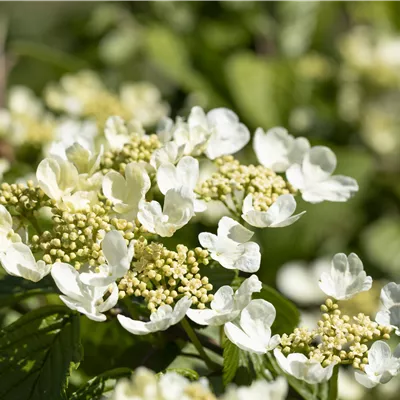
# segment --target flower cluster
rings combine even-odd
[[[188,400],[218,400],[211,390],[207,378],[202,378],[198,381],[193,382],[175,372],[168,372],[161,374],[158,378],[155,373],[142,367],[138,369],[132,376],[131,380],[125,379],[121,379],[117,384],[111,398],[113,400],[146,400],[151,398],[153,400],[173,400],[177,399]],[[228,388],[227,392],[218,399],[223,400],[244,400],[250,398],[254,399],[279,400],[283,400],[286,396],[288,389],[287,381],[283,378],[279,378],[272,382],[268,382],[259,380],[246,387],[238,387],[232,386]]]
[[[295,196],[300,192],[304,200],[314,204],[323,201],[347,201],[359,188],[353,178],[333,174],[337,159],[330,149],[322,146],[312,147],[306,138],[295,138],[282,128],[255,131],[253,146],[260,165],[244,165],[232,156],[250,141],[250,132],[232,111],[220,108],[205,112],[199,107],[193,107],[188,118],[164,119],[155,134],[146,134],[142,127],[154,124],[167,111],[156,92],[149,86],[125,86],[119,95],[110,92],[93,74],[84,72],[76,76],[68,76],[46,93],[50,107],[93,120],[75,124],[83,133],[67,140],[56,137],[49,145],[48,156],[38,164],[35,183],[2,185],[0,189],[0,261],[7,273],[36,282],[50,273],[61,294],[60,299],[69,307],[100,323],[116,316],[123,328],[134,335],[145,335],[164,330],[181,322],[189,337],[193,337],[188,319],[200,325],[223,327],[224,336],[243,351],[263,355],[272,351],[282,371],[313,384],[329,379],[338,364],[350,364],[357,370],[357,379],[367,385],[387,382],[399,369],[398,351],[392,355],[385,342],[392,332],[400,333],[399,304],[399,285],[391,283],[384,288],[381,296],[383,305],[375,321],[363,314],[352,317],[343,314],[336,300],[345,300],[371,288],[372,280],[365,272],[361,260],[354,254],[338,254],[333,258],[330,271],[322,274],[319,285],[323,292],[330,297],[321,308],[323,315],[314,330],[298,328],[281,336],[273,334],[273,325],[278,311],[272,303],[252,294],[262,292],[263,285],[255,274],[261,268],[261,251],[252,228],[281,228],[295,223],[305,212],[294,214],[297,206]],[[180,376],[167,374],[158,381],[150,372],[142,370],[133,377],[133,384],[121,381],[113,395],[117,399],[141,398],[143,391],[152,390],[153,398],[168,399],[171,393],[164,393],[164,380],[176,399],[217,399],[201,382],[191,383]],[[190,249],[182,242],[173,249],[166,240],[208,209],[212,201],[222,203],[228,212],[219,220],[217,229],[197,235],[200,246]],[[253,383],[252,387],[228,390],[223,399],[240,400],[249,396],[268,396],[274,384]],[[223,268],[234,271],[235,279],[217,286],[212,273]],[[202,179],[202,166],[207,163],[215,166],[214,174]],[[104,137],[99,140],[97,131],[104,128]],[[240,274],[253,274],[243,278]]]

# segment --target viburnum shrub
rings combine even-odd
[[[234,156],[250,142],[250,132],[233,111],[221,107],[207,112],[194,106],[187,117],[161,118],[157,134],[148,134],[143,130],[166,114],[168,107],[161,101],[157,89],[146,86],[124,86],[119,97],[103,88],[89,72],[76,77],[65,77],[61,84],[50,88],[46,96],[50,107],[88,119],[80,122],[64,120],[60,135],[60,122],[39,110],[30,120],[45,118],[49,130],[58,125],[57,132],[44,147],[45,158],[38,165],[35,178],[24,183],[2,184],[0,191],[0,263],[8,274],[20,278],[16,291],[21,298],[33,294],[40,297],[35,309],[4,329],[0,336],[0,399],[98,399],[106,392],[115,400],[285,399],[290,385],[304,399],[336,399],[339,366],[354,368],[356,381],[369,388],[390,381],[400,369],[400,347],[393,351],[387,341],[400,333],[400,285],[389,283],[381,290],[382,310],[375,316],[360,314],[351,317],[342,310],[343,301],[371,288],[372,282],[357,254],[335,254],[330,271],[322,274],[318,284],[327,297],[321,307],[321,315],[314,329],[298,327],[298,312],[291,302],[260,281],[257,275],[262,257],[257,239],[258,229],[285,228],[308,216],[296,211],[296,197],[310,203],[348,201],[359,189],[354,178],[334,174],[337,162],[335,154],[326,146],[311,146],[306,137],[295,138],[282,127],[255,131],[253,146],[259,165],[246,164]],[[192,357],[204,360],[203,377],[175,360],[174,367],[154,372],[141,366],[138,370],[114,369],[92,379],[68,397],[66,376],[84,359],[79,340],[79,314],[99,324],[120,323],[120,329],[135,335],[153,335],[152,345],[156,347],[160,332],[170,330],[169,341],[178,340],[181,351],[189,341],[194,347]],[[175,234],[194,220],[206,230],[198,234],[198,246],[191,248],[183,235]],[[65,377],[49,380],[44,379],[43,369],[63,369]],[[207,377],[211,380],[221,377],[226,390],[211,389]],[[54,297],[42,297],[48,292],[58,293],[63,305],[58,304]],[[10,121],[22,117],[18,113]],[[210,221],[217,221],[215,230]],[[28,123],[26,132],[33,130]]]

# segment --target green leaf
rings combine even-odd
[[[197,381],[199,378],[199,374],[195,371],[193,369],[185,368],[168,368],[166,369],[158,374],[158,375],[162,375],[165,373],[169,372],[173,372],[185,377],[186,378],[192,381]]]
[[[293,85],[291,81],[292,76],[291,71],[286,64],[278,60],[265,59],[248,52],[244,52],[233,55],[227,62],[225,68],[228,84],[236,105],[241,114],[245,116],[250,124],[255,127],[260,126],[267,128],[285,123],[293,97]]]
[[[224,337],[223,346],[223,383],[225,386],[234,380],[237,370],[239,366],[239,348],[235,345],[226,337]]]
[[[35,283],[25,279],[8,275],[5,275],[0,281],[0,307],[10,306],[26,298],[37,295],[51,293],[57,293],[57,290],[50,278],[46,277],[40,281]]]
[[[66,400],[66,386],[71,367],[80,362],[82,355],[80,342],[79,315],[64,306],[48,306],[30,312],[0,332],[0,398],[4,400],[41,400],[45,399],[58,400]]]
[[[119,378],[128,377],[132,374],[132,370],[127,368],[118,368],[103,373],[90,380],[70,396],[69,400],[97,400],[102,398],[103,393],[113,390]]]
[[[300,314],[296,306],[290,301],[281,295],[281,294],[271,287],[263,283],[262,288],[260,293],[254,293],[253,298],[263,299],[273,304],[276,310],[277,315],[275,320],[272,326],[272,330],[274,334],[291,333],[294,329],[299,323],[300,319]]]

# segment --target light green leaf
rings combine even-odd
[[[245,116],[254,127],[260,126],[266,129],[283,124],[286,120],[287,111],[290,106],[290,100],[293,96],[293,86],[291,82],[291,74],[290,70],[286,64],[278,60],[269,60],[258,57],[251,53],[240,53],[231,57],[227,62],[225,68],[228,84],[236,105],[241,114]]]
[[[235,345],[226,337],[224,337],[223,346],[223,383],[225,386],[234,380],[237,370],[239,366],[239,348]]]
[[[58,400],[67,400],[66,390],[67,382],[71,367],[80,362],[82,356],[81,351],[79,325],[79,316],[74,312],[63,306],[48,306],[30,312],[0,332],[0,400],[41,400],[45,399]]]
[[[132,374],[132,370],[127,368],[118,368],[106,372],[90,380],[70,396],[69,400],[97,400],[102,398],[103,393],[113,390],[119,378],[128,377]]]

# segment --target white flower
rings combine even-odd
[[[187,316],[198,324],[203,325],[220,326],[236,319],[240,314],[240,313],[251,301],[252,294],[256,292],[260,292],[262,285],[257,276],[253,275],[245,280],[243,282],[236,292],[234,294],[232,287],[226,285],[218,289],[214,296],[214,298],[210,305],[211,309],[196,310],[190,308],[187,312]]]
[[[246,272],[252,273],[257,271],[260,267],[261,257],[260,249],[257,243],[247,241],[254,235],[251,231],[229,217],[222,217],[218,224],[218,228],[217,235],[203,232],[199,234],[199,240],[202,246],[210,252],[210,256],[224,267],[228,269],[237,269]]]
[[[80,274],[80,281],[87,285],[98,286],[106,286],[114,282],[125,275],[129,268],[134,254],[133,240],[128,248],[124,238],[120,231],[111,231],[106,233],[101,244],[104,257],[108,263],[100,265],[96,271],[84,272]]]
[[[310,148],[310,144],[308,140],[302,137],[296,138],[289,134],[287,130],[281,127],[275,127],[265,132],[259,127],[254,134],[253,147],[258,160],[263,166],[271,169],[276,172],[285,172],[291,165],[296,163],[300,164],[305,154]]]
[[[224,331],[229,340],[241,349],[247,351],[259,354],[264,354],[278,345],[280,339],[278,334],[271,337],[271,328],[276,316],[276,310],[272,304],[262,299],[252,300],[241,312],[239,322],[227,322],[224,327]]]
[[[305,211],[293,216],[296,208],[296,202],[294,198],[291,194],[286,194],[279,196],[275,202],[269,207],[268,211],[256,211],[253,205],[253,198],[251,194],[246,196],[243,202],[242,213],[242,217],[246,222],[255,227],[261,228],[270,227],[285,227],[290,225],[297,221],[305,212]]]
[[[135,370],[132,376],[131,380],[125,379],[119,380],[110,399],[113,400],[193,400],[193,393],[203,399],[214,398],[211,394],[208,383],[207,378],[202,378],[195,382],[191,382],[186,378],[174,372],[168,372],[164,373],[158,378],[155,373],[144,367],[140,367]]]
[[[125,144],[130,142],[130,133],[134,132],[138,134],[145,134],[139,122],[137,121],[131,121],[126,123],[124,119],[118,116],[113,116],[108,118],[105,124],[104,132],[108,145],[111,150],[122,150]]]
[[[0,252],[4,252],[15,242],[19,242],[22,240],[18,234],[14,233],[12,217],[6,208],[2,205],[0,205]]]
[[[0,182],[3,178],[4,174],[5,173],[9,170],[11,165],[9,161],[6,159],[0,159]],[[1,114],[1,109],[0,112]],[[1,119],[1,115],[0,117]]]
[[[185,156],[180,160],[176,166],[171,163],[165,163],[160,166],[157,172],[157,183],[160,190],[164,195],[171,189],[178,189],[183,186],[193,193],[194,202],[194,211],[199,212],[204,211],[206,207],[203,201],[195,199],[195,195],[193,192],[199,179],[199,162],[194,158],[190,156]]]
[[[243,124],[239,122],[238,116],[230,110],[225,108],[217,108],[210,111],[206,114],[201,107],[195,106],[192,109],[186,123],[180,118],[174,125],[171,120],[163,120],[163,126],[160,128],[159,133],[164,141],[173,139],[178,146],[184,146],[184,155],[200,155],[203,151],[209,159],[214,159],[223,155],[227,155],[235,153],[240,150],[247,144],[250,139],[250,134],[247,128]]]
[[[69,195],[77,185],[78,181],[78,172],[74,165],[69,161],[58,158],[45,158],[39,165],[36,172],[37,181],[41,189],[51,198],[57,201],[61,200],[63,196]]]
[[[150,163],[153,167],[153,168],[158,169],[162,165],[167,163],[176,164],[181,158],[183,156],[184,146],[178,146],[174,141],[170,141],[160,148],[154,151],[151,156]]]
[[[150,315],[150,321],[146,322],[136,320],[120,315],[117,317],[122,327],[131,333],[137,335],[146,335],[146,334],[158,331],[163,331],[176,324],[184,318],[186,313],[192,304],[192,300],[185,296],[178,301],[173,308],[169,305],[163,305]]]
[[[115,306],[118,300],[118,286],[114,283],[110,286],[97,287],[86,285],[80,280],[78,271],[69,264],[57,262],[52,266],[51,274],[57,286],[64,295],[60,295],[60,299],[71,309],[86,315],[90,319],[96,321],[105,321],[106,317],[103,313]],[[102,296],[111,291],[110,295],[104,302]]]
[[[322,146],[315,146],[305,155],[301,164],[293,164],[286,172],[286,176],[288,180],[293,186],[301,191],[304,200],[311,203],[318,203],[324,201],[329,201],[340,202],[347,201],[354,193],[358,191],[358,183],[352,178],[341,175],[332,175],[336,167],[337,162],[335,154],[329,148]]]
[[[381,301],[383,306],[376,316],[376,320],[379,324],[394,327],[396,335],[400,335],[400,284],[392,282],[383,287],[381,293]]]
[[[305,306],[321,304],[325,300],[326,296],[324,292],[320,288],[318,282],[320,277],[323,272],[329,272],[331,265],[331,260],[325,259],[318,259],[309,264],[302,261],[296,261],[290,262],[284,265],[278,270],[276,283],[278,288],[285,296],[299,304]]]
[[[161,205],[156,201],[152,201],[148,203],[142,203],[137,216],[142,225],[151,233],[155,233],[163,237],[170,237],[179,229],[188,223],[194,214],[194,203],[193,194],[186,188],[182,187],[179,189],[172,189],[168,190],[165,196],[163,209],[161,209]]]
[[[32,281],[37,282],[49,273],[52,265],[47,265],[43,260],[36,261],[29,247],[22,243],[14,243],[9,246],[5,252],[0,254],[0,260],[4,269],[5,269],[8,274],[21,277]]]
[[[205,152],[206,156],[212,160],[220,156],[234,154],[243,148],[250,141],[250,132],[244,124],[240,123],[237,115],[231,110],[224,108],[217,108],[210,111],[206,114],[204,112],[201,108],[196,107],[196,121],[191,122],[194,126],[199,125],[208,131],[210,135]]]
[[[326,273],[322,273],[319,285],[322,290],[328,295],[338,300],[347,300],[359,293],[370,289],[372,285],[372,278],[365,273],[362,262],[356,254],[352,253],[347,257],[344,253],[337,253],[332,260],[330,274]]]
[[[368,352],[368,363],[364,369],[365,373],[360,371],[355,371],[355,377],[358,382],[367,388],[371,388],[379,384],[384,384],[388,382],[399,373],[400,365],[400,345],[398,345],[392,356],[391,349],[388,344],[382,341],[374,342]]]
[[[104,177],[102,186],[103,192],[107,199],[111,200],[117,213],[125,215],[126,219],[135,220],[141,202],[144,201],[145,195],[151,187],[150,179],[144,167],[138,163],[132,162],[127,164],[125,170],[125,177],[115,171],[111,171]]]
[[[321,363],[315,360],[309,359],[303,354],[299,353],[293,353],[285,357],[280,350],[276,349],[274,351],[274,355],[280,367],[284,372],[310,384],[320,383],[328,380],[331,378],[335,364],[333,363],[326,367],[322,367]]]
[[[237,387],[233,385],[229,386],[227,392],[223,395],[221,400],[282,400],[286,399],[287,394],[288,390],[288,385],[286,379],[281,376],[277,377],[275,381],[269,382],[265,380],[259,380],[255,381],[249,386]]]

